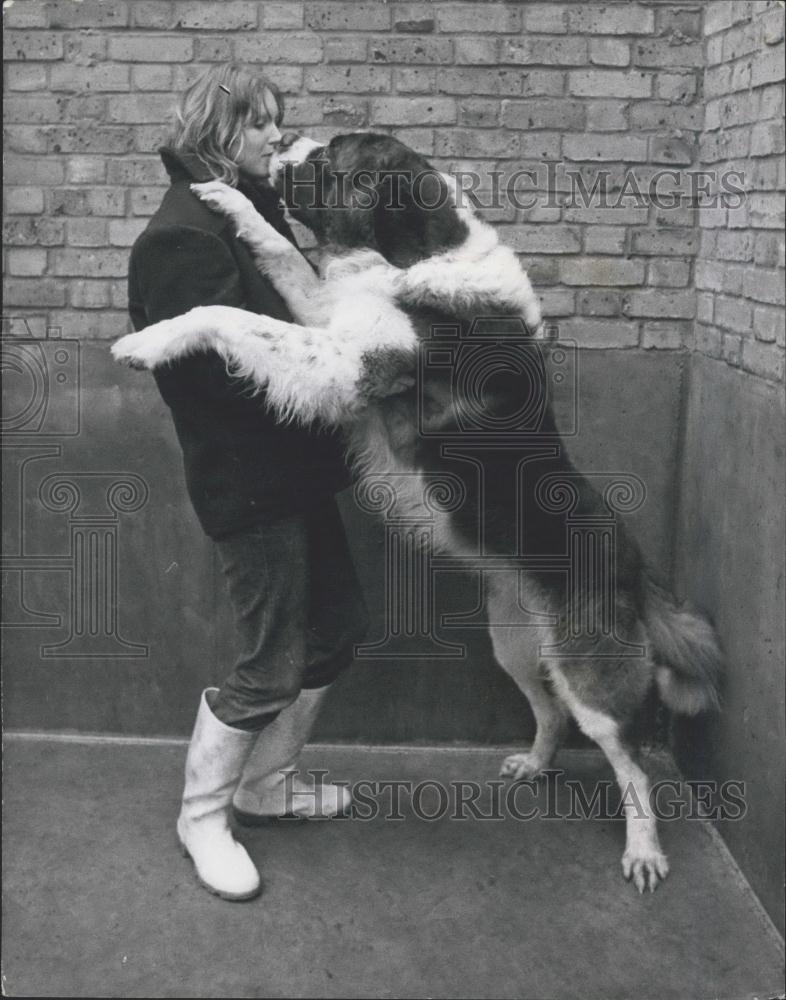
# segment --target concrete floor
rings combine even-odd
[[[178,744],[44,740],[16,737],[7,741],[4,782],[4,994],[9,996],[128,997],[473,997],[605,1000],[773,997],[783,990],[782,945],[722,846],[702,821],[661,824],[673,872],[657,893],[640,897],[620,876],[623,824],[612,821],[422,820],[413,815],[403,797],[405,818],[276,824],[241,835],[265,878],[265,894],[249,904],[228,904],[201,890],[173,841],[185,748]],[[501,751],[421,748],[396,749],[308,748],[303,764],[326,767],[344,779],[494,780]],[[611,776],[605,763],[594,754],[566,750],[557,763],[582,783]],[[669,764],[654,759],[649,770],[662,777]]]

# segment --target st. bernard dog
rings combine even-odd
[[[260,217],[241,193],[216,181],[193,186],[201,199],[228,216],[299,322],[290,324],[230,307],[205,306],[122,338],[112,348],[116,360],[149,370],[197,351],[216,350],[236,374],[261,391],[279,419],[343,426],[359,484],[387,481],[399,511],[428,522],[438,551],[465,559],[493,557],[495,571],[486,574],[486,608],[495,657],[529,699],[538,727],[532,748],[504,759],[501,774],[517,779],[531,778],[550,766],[570,716],[605,752],[622,790],[627,832],[622,871],[640,891],[654,890],[670,869],[659,843],[648,778],[635,759],[630,723],[654,684],[666,706],[686,715],[716,708],[721,655],[713,629],[698,613],[681,606],[646,573],[636,544],[617,523],[613,544],[568,552],[568,522],[608,517],[608,499],[573,467],[560,440],[551,406],[538,300],[514,253],[459,198],[452,181],[407,147],[389,136],[362,133],[337,136],[326,146],[300,136],[283,143],[271,162],[272,175],[292,216],[312,229],[323,251],[319,276],[297,249]],[[438,506],[432,486],[445,474],[460,485],[461,502]],[[525,361],[512,360],[511,343]]]

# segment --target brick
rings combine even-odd
[[[135,0],[131,8],[133,27],[161,29],[165,30],[174,29],[177,24],[173,3],[166,0],[147,0],[143,2]]]
[[[731,75],[731,67],[725,64],[716,67],[710,66],[706,68],[703,77],[703,91],[705,100],[719,96],[729,92]]]
[[[51,325],[61,327],[63,338],[108,340],[116,338],[130,331],[130,321],[126,311],[113,312],[105,309],[99,310],[81,311],[70,309],[66,312],[52,312],[49,317]]]
[[[588,44],[585,38],[547,36],[545,37],[526,37],[513,40],[503,39],[500,43],[499,59],[501,63],[523,64],[527,66],[536,65],[557,65],[561,66],[584,65],[588,59]]]
[[[676,44],[680,44],[689,39],[701,39],[701,30],[702,14],[699,9],[686,9],[674,8],[670,5],[659,9],[656,14],[656,34],[670,38]]]
[[[103,184],[106,179],[107,169],[107,162],[105,157],[70,155],[66,162],[66,183],[73,184],[90,183]]]
[[[47,86],[47,64],[29,63],[20,63],[9,63],[7,69],[7,86],[9,90],[28,91],[46,90]]]
[[[397,68],[394,73],[395,89],[401,93],[410,93],[433,94],[436,87],[436,70],[424,67],[412,67],[408,68]]]
[[[560,272],[562,283],[567,285],[615,286],[639,285],[643,283],[645,275],[645,267],[643,262],[635,260],[620,260],[610,257],[583,257],[581,258],[566,258],[560,261]]]
[[[124,247],[131,247],[144,229],[146,225],[146,220],[142,219],[114,219],[109,222],[108,229],[108,241],[111,246]]]
[[[3,129],[4,139],[4,148],[19,153],[45,153],[47,149],[47,139],[46,128],[39,126],[7,125]]]
[[[109,282],[111,304],[114,309],[118,309],[127,312],[128,308],[128,292],[127,281],[123,280],[119,281],[115,280]]]
[[[751,333],[753,309],[751,304],[743,299],[720,295],[716,297],[714,311],[714,322],[721,328],[744,334]]]
[[[534,225],[520,225],[505,228],[503,241],[518,252],[545,254],[561,254],[578,253],[581,249],[581,241],[579,233],[576,229],[572,229],[558,225],[554,226]]]
[[[134,90],[149,90],[153,91],[172,90],[173,77],[172,68],[164,64],[145,64],[147,65],[134,66],[130,72]]]
[[[670,230],[641,230],[632,234],[632,252],[637,254],[690,256],[698,253],[698,236],[693,229],[684,230],[675,228]]]
[[[313,33],[287,33],[285,34],[259,34],[240,37],[235,42],[236,59],[243,61],[259,61],[267,63],[285,63],[310,64],[322,62],[323,46],[321,38]]]
[[[635,206],[631,204],[622,204],[616,207],[613,202],[608,207],[592,208],[578,204],[574,206],[568,203],[565,208],[563,214],[565,222],[576,222],[589,225],[614,225],[625,226],[646,224],[648,216],[648,208]]]
[[[714,311],[714,295],[707,293],[699,293],[697,296],[697,310],[696,321],[702,323],[712,323]]]
[[[652,92],[652,74],[638,71],[626,72],[611,70],[587,70],[583,71],[571,71],[568,75],[568,92],[574,96],[593,97],[619,97],[638,98],[649,97]]]
[[[359,93],[389,93],[391,82],[391,69],[386,67],[370,66],[321,66],[307,71],[305,81],[307,89],[314,92],[340,93],[344,92]]]
[[[621,297],[619,293],[605,289],[594,289],[578,292],[578,310],[582,315],[611,317],[620,315],[621,310]]]
[[[155,187],[151,186],[131,189],[129,193],[130,208],[133,215],[146,216],[150,216],[157,210],[160,205],[167,188],[163,186]]]
[[[697,92],[697,75],[693,73],[659,73],[656,77],[655,92],[657,98],[667,101],[682,104],[689,104],[695,99]]]
[[[634,65],[653,68],[682,67],[688,68],[698,66],[704,61],[701,43],[693,43],[678,45],[672,45],[670,39],[658,38],[657,39],[637,40],[632,46],[632,57]]]
[[[205,30],[216,29],[224,31],[241,30],[255,30],[258,26],[258,4],[244,0],[223,0],[222,4],[216,4],[199,2],[175,3],[175,15],[180,29],[194,29]]]
[[[573,33],[610,35],[617,34],[645,35],[653,33],[655,26],[655,17],[653,11],[634,3],[629,3],[610,7],[593,5],[575,6],[568,8],[568,30]]]
[[[50,206],[49,210],[52,215],[81,216],[119,216],[125,214],[125,191],[114,187],[89,187],[87,188],[55,188],[50,193]]]
[[[305,22],[307,27],[319,31],[339,30],[350,31],[361,29],[367,31],[384,31],[390,28],[390,10],[387,5],[376,3],[362,3],[332,2],[332,0],[319,0],[305,5]]]
[[[496,94],[503,96],[511,96],[520,94],[522,89],[522,79],[528,75],[517,70],[497,69],[441,68],[438,73],[437,88],[440,93],[469,95]],[[530,78],[536,75],[535,71],[529,75]]]
[[[11,248],[6,251],[5,258],[7,273],[12,276],[36,276],[45,274],[47,263],[47,254],[46,250],[35,248]]]
[[[3,299],[5,307],[31,307],[64,306],[66,301],[66,290],[65,283],[52,278],[45,277],[25,278],[21,277],[6,279],[3,283]]]
[[[638,162],[647,160],[647,139],[631,136],[599,135],[586,133],[565,136],[563,143],[563,151],[565,158],[570,160]]]
[[[499,53],[497,40],[493,38],[459,36],[454,41],[455,62],[460,65],[498,64],[499,59]]]
[[[176,97],[170,93],[162,94],[139,93],[128,95],[119,95],[110,102],[108,110],[108,120],[117,123],[133,123],[164,122],[172,118],[176,101]]]
[[[784,208],[784,197],[782,192],[751,192],[748,196],[748,213],[750,224],[757,228],[762,228],[783,230],[786,223],[786,214]]]
[[[71,124],[83,119],[93,119],[105,122],[108,97],[102,95],[94,94],[85,96],[62,96],[57,99],[62,108],[60,120]]]
[[[48,0],[47,6],[51,28],[118,28],[127,26],[129,18],[127,3],[116,0],[109,2],[102,0],[81,0],[77,4],[71,0]]]
[[[128,66],[108,64],[90,67],[77,65],[70,63],[61,63],[52,65],[50,75],[50,90],[81,93],[87,91],[112,92],[129,91],[130,82],[130,70]]]
[[[754,262],[765,266],[784,266],[784,237],[780,234],[761,232],[755,234]]]
[[[369,56],[372,63],[396,63],[432,65],[450,63],[453,57],[452,43],[449,39],[435,38],[420,39],[414,38],[381,38],[371,42],[369,46]]]
[[[754,53],[761,47],[761,30],[759,22],[754,21],[734,28],[725,33],[723,37],[723,61],[730,62],[744,56]]]
[[[775,85],[763,88],[759,91],[760,99],[758,118],[762,120],[779,117],[782,113],[783,107],[784,90],[783,87]]]
[[[753,311],[753,327],[755,338],[765,343],[777,343],[780,347],[784,347],[784,339],[786,332],[786,315],[782,309],[760,306],[756,306]]]
[[[234,46],[234,39],[216,36],[207,35],[195,38],[195,61],[200,62],[231,62],[233,58]]]
[[[63,220],[41,217],[22,216],[4,220],[4,242],[10,246],[56,246],[64,243],[65,235],[65,225]]]
[[[784,59],[782,50],[776,48],[758,54],[753,64],[752,73],[752,87],[758,87],[770,83],[784,81]]]
[[[615,100],[589,100],[582,102],[586,115],[586,129],[594,132],[617,131],[628,131],[627,105]]]
[[[109,281],[95,280],[81,280],[69,283],[69,304],[75,309],[95,309],[108,307],[111,303],[111,289]]]
[[[783,10],[776,7],[761,17],[762,39],[766,45],[770,46],[778,44],[784,40],[784,14]]]
[[[742,357],[741,364],[743,369],[763,378],[782,383],[784,376],[784,354],[783,350],[773,345],[763,344],[754,340],[746,340],[742,346]]]
[[[518,134],[503,131],[480,130],[476,131],[453,128],[446,132],[437,132],[435,136],[435,154],[439,156],[472,156],[495,158],[505,158],[518,157],[520,152],[520,138]]]
[[[368,113],[367,102],[361,99],[352,101],[342,98],[327,97],[322,102],[322,117],[325,123],[338,126],[355,128],[365,125],[368,120]]]
[[[524,27],[527,32],[538,33],[563,34],[567,32],[567,8],[557,3],[527,3],[523,9]]]
[[[715,252],[717,257],[722,260],[749,261],[753,259],[754,233],[742,231],[722,231],[717,234],[716,248]]]
[[[59,33],[40,31],[31,31],[27,32],[11,30],[5,30],[3,34],[3,55],[4,61],[20,60],[25,61],[38,61],[57,60],[63,58],[63,42],[62,37]]]
[[[68,246],[83,247],[104,247],[107,242],[107,222],[104,218],[80,217],[68,219],[66,226],[66,242]]]
[[[390,125],[450,124],[455,123],[457,114],[455,101],[443,98],[378,98],[372,100],[370,112],[372,122]]]
[[[6,187],[4,192],[5,200],[5,211],[9,214],[29,214],[34,215],[44,213],[44,193],[41,188],[21,187]]]
[[[440,4],[437,10],[439,28],[441,32],[505,33],[518,32],[521,26],[520,10],[513,6],[496,3],[462,3],[460,4]]]
[[[273,29],[286,30],[297,30],[302,28],[304,24],[304,7],[302,3],[296,2],[275,3],[267,2],[262,5],[262,27],[269,30]]]
[[[624,253],[626,230],[622,227],[600,226],[591,226],[585,232],[585,242],[584,249],[586,253],[595,254],[620,254]]]
[[[518,129],[582,129],[585,121],[585,109],[584,102],[561,99],[541,99],[539,100],[503,100],[501,104],[502,122],[507,128]]]
[[[52,250],[51,273],[58,276],[93,277],[124,277],[128,270],[128,255],[126,251],[110,249],[83,249],[68,248]]]
[[[43,157],[23,156],[9,152],[5,158],[3,178],[5,184],[11,184],[40,185],[44,186],[63,182],[64,166],[61,161],[52,157]]]
[[[706,164],[736,158],[745,158],[749,155],[750,129],[742,127],[736,129],[732,129],[719,133],[702,135],[699,141],[699,156]]]
[[[365,62],[367,58],[368,40],[365,36],[344,36],[346,37],[328,38],[324,39],[324,50],[325,60],[329,63],[340,62]]]
[[[581,317],[572,317],[560,321],[559,328],[561,337],[568,339],[575,339],[582,347],[599,349],[633,347],[637,346],[639,341],[638,324],[618,319],[592,319]]]
[[[434,134],[432,130],[425,128],[398,128],[395,132],[395,136],[409,147],[422,155],[430,157],[434,154]]]
[[[653,136],[650,141],[650,151],[649,160],[653,163],[688,165],[692,164],[696,156],[696,147],[695,142],[685,138],[670,136]]]
[[[546,318],[571,316],[575,313],[574,300],[574,293],[569,290],[554,288],[545,290],[537,296],[540,298],[542,315]]]
[[[675,292],[667,290],[658,289],[633,292],[628,293],[624,298],[622,307],[624,315],[632,317],[666,317],[692,319],[695,314],[695,297],[692,290]]]
[[[589,61],[592,65],[623,67],[628,66],[630,62],[630,48],[628,42],[613,38],[591,38],[589,45]]]
[[[750,156],[764,156],[783,153],[786,146],[784,140],[784,122],[777,122],[759,123],[753,126],[751,133]]]
[[[778,270],[766,270],[762,268],[751,269],[747,268],[743,278],[743,288],[745,296],[760,302],[775,305],[784,305],[785,301],[784,294],[784,274]]]
[[[706,5],[704,20],[704,31],[705,35],[711,35],[729,28],[733,22],[733,5],[729,2],[722,3],[712,3]]]
[[[61,126],[48,126],[46,130],[49,136],[49,147],[52,152],[59,153],[87,152],[116,154],[128,152],[133,148],[134,138],[132,130],[125,128],[102,127],[91,124],[87,125]]]
[[[3,102],[3,119],[5,124],[13,124],[17,123],[25,125],[36,123],[50,123],[60,121],[63,115],[63,108],[61,104],[56,98],[38,95],[18,95],[5,98]]]
[[[48,11],[43,3],[16,2],[3,8],[2,16],[4,30],[15,28],[40,28],[48,26]]]
[[[188,62],[193,58],[194,40],[188,37],[160,36],[148,34],[140,35],[123,34],[109,38],[109,59],[125,62],[145,63],[158,62],[170,63],[175,62]]]
[[[653,321],[644,322],[642,326],[641,346],[645,349],[678,350],[684,346],[691,332],[691,324],[673,320]]]
[[[497,99],[479,98],[466,98],[458,101],[458,124],[474,127],[487,127],[496,126],[500,124],[501,104]]]

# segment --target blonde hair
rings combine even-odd
[[[281,124],[284,109],[282,97],[277,87],[262,74],[252,72],[237,64],[227,64],[210,68],[193,83],[184,94],[176,111],[176,121],[171,143],[174,149],[195,155],[217,179],[233,185],[237,184],[239,174],[237,162],[243,147],[243,130],[262,120]]]

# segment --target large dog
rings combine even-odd
[[[320,276],[288,241],[266,223],[239,192],[214,181],[193,188],[213,209],[228,214],[300,324],[289,324],[224,306],[204,307],[122,338],[112,348],[117,360],[152,369],[199,350],[216,350],[237,374],[259,389],[280,419],[343,425],[360,483],[385,480],[399,512],[428,522],[438,550],[470,561],[481,553],[495,563],[485,582],[489,629],[496,658],[529,699],[538,727],[532,748],[503,761],[502,775],[530,779],[551,764],[570,716],[605,752],[625,796],[626,836],[622,873],[641,891],[655,888],[668,872],[649,798],[649,782],[627,741],[632,718],[654,684],[667,707],[688,715],[716,707],[720,654],[713,629],[700,615],[678,605],[646,574],[637,547],[618,523],[615,535],[569,535],[568,523],[609,518],[609,500],[573,467],[560,440],[549,399],[549,382],[538,301],[515,255],[460,200],[452,181],[388,135],[340,135],[325,146],[302,137],[284,144],[270,164],[291,216],[311,227],[323,249]],[[452,501],[440,506],[433,488],[442,475],[459,484]],[[585,539],[577,549],[568,537]]]

